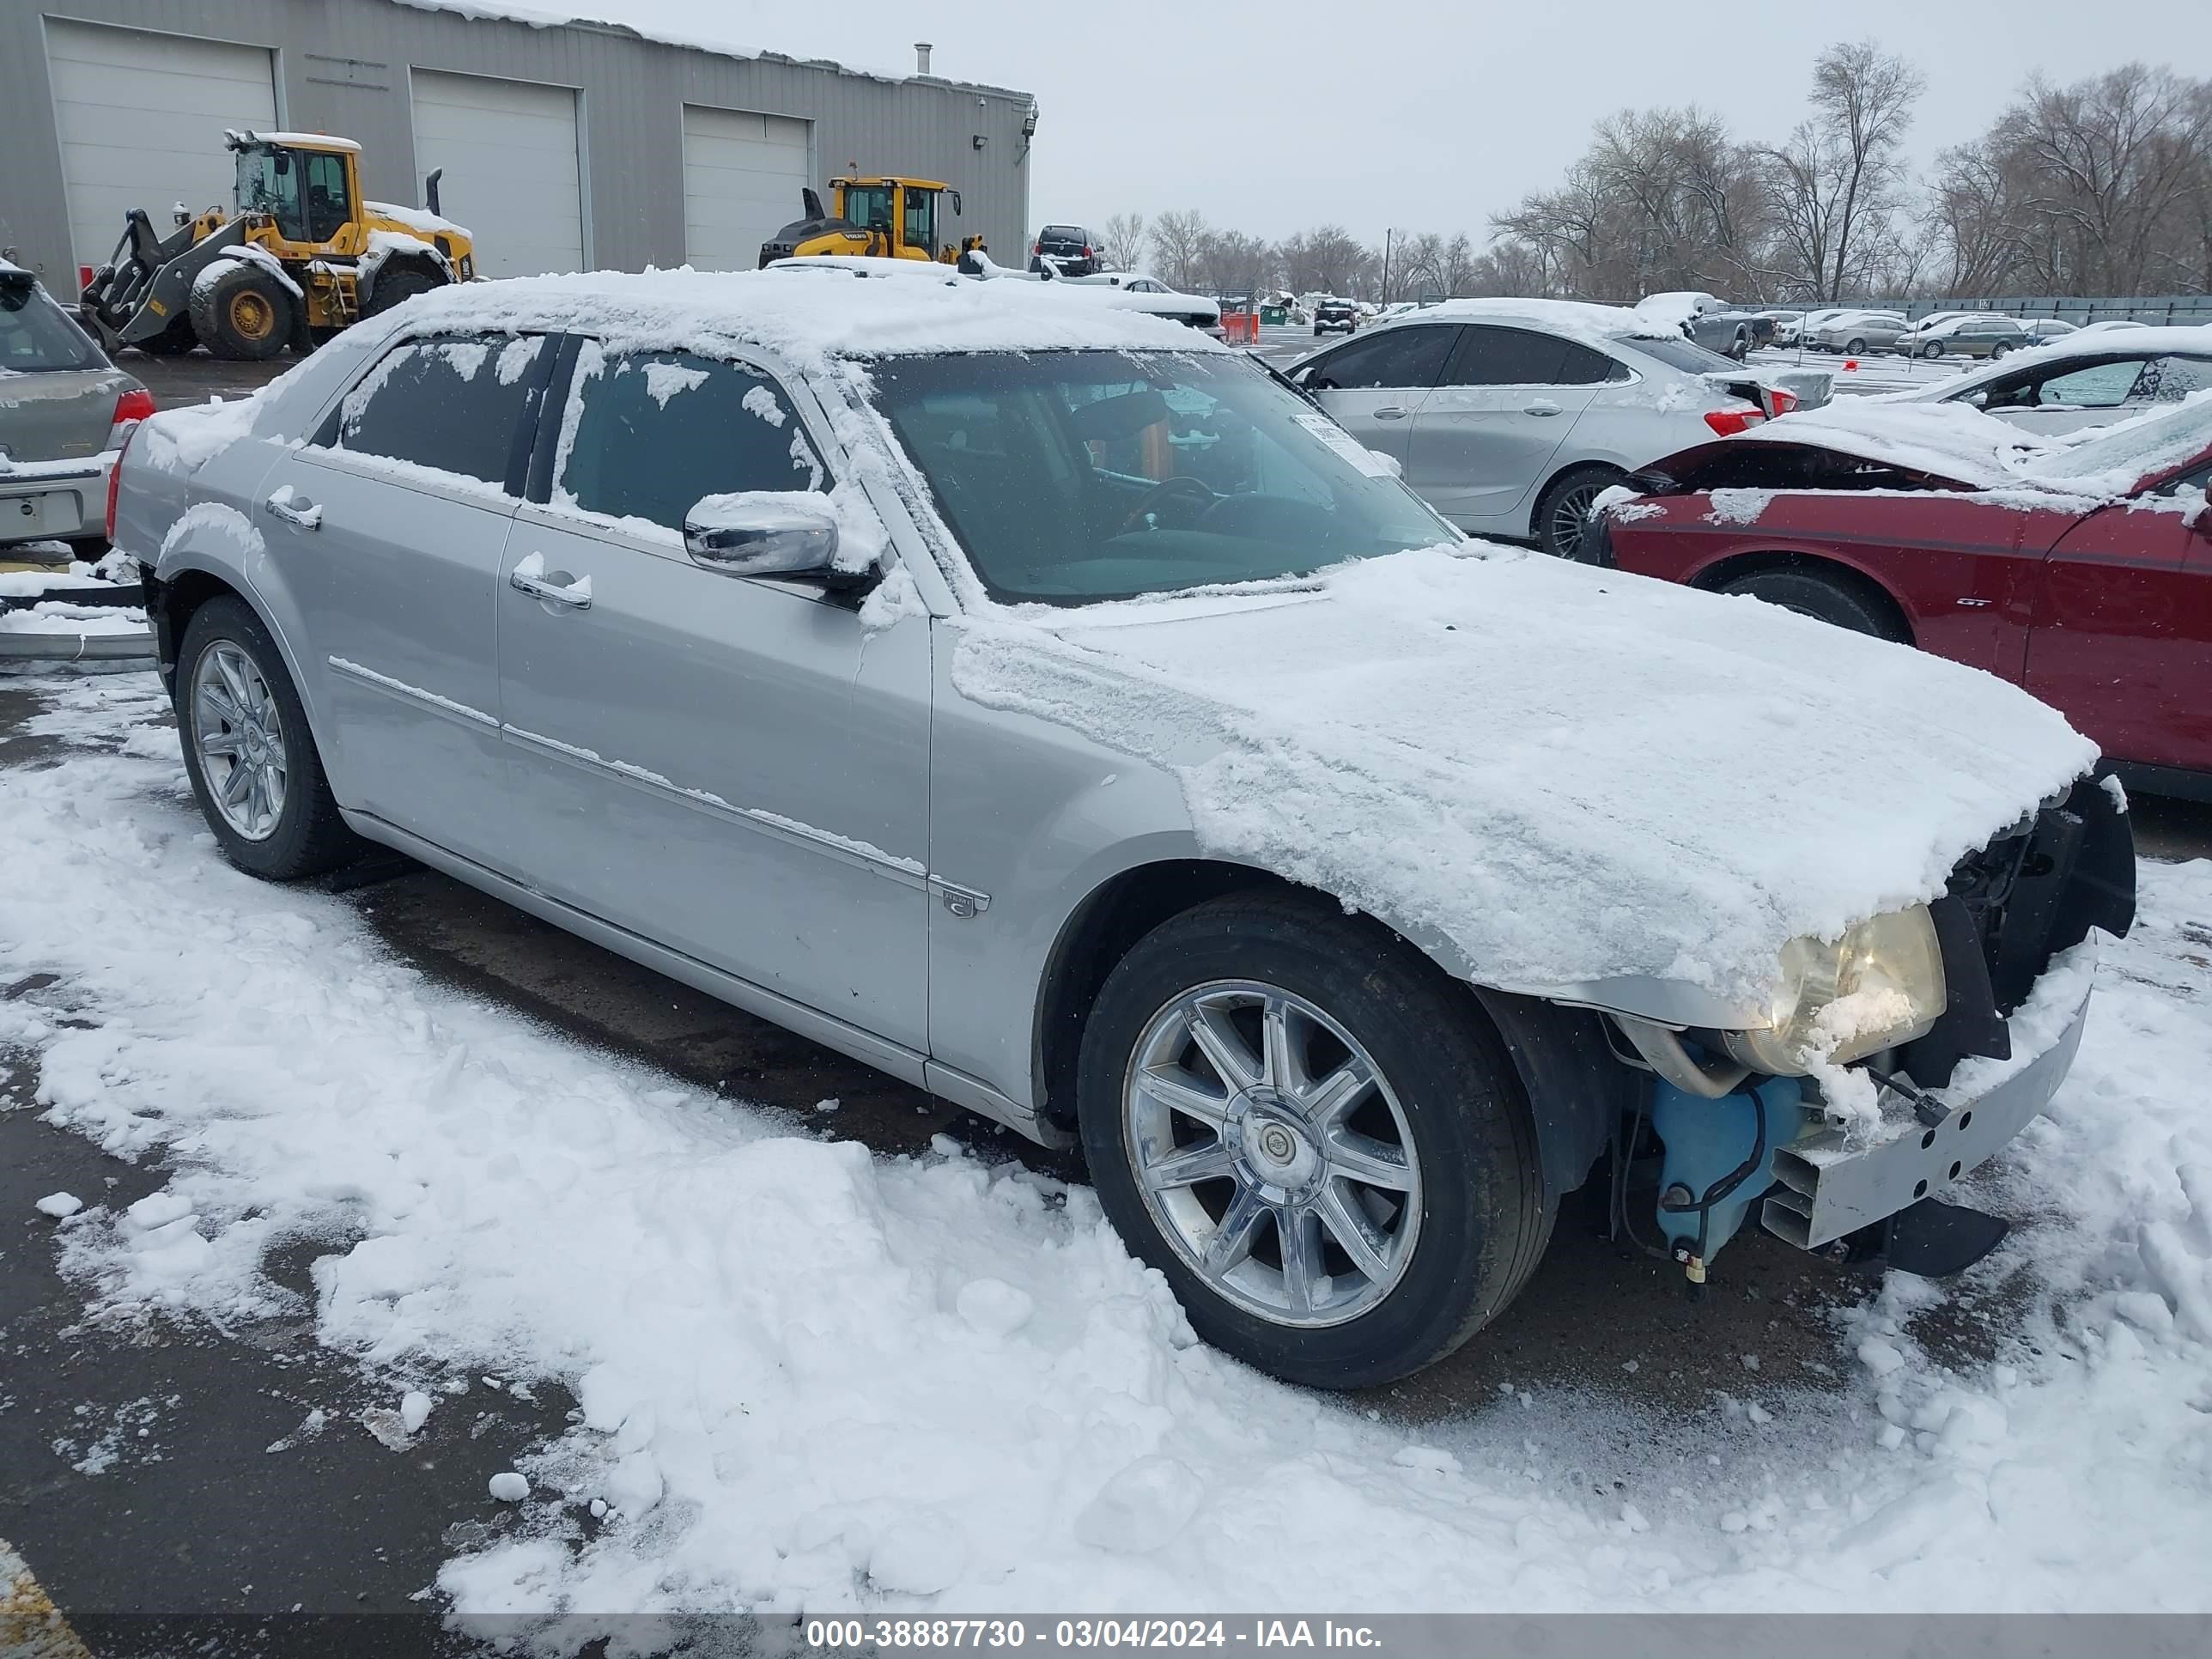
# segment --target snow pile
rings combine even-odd
[[[424,1392],[485,1371],[571,1386],[585,1419],[494,1488],[537,1531],[449,1565],[441,1583],[462,1610],[597,1613],[724,1608],[1149,1609],[2202,1609],[2212,1604],[2212,1452],[2203,1412],[2212,1394],[2212,1121],[2195,1107],[2212,1024],[2197,939],[2212,913],[2212,865],[2146,871],[2146,926],[2111,956],[2075,1078],[2000,1168],[2008,1210],[2035,1218],[1961,1293],[1903,1279],[1848,1332],[1859,1372],[1804,1394],[1746,1369],[1732,1396],[1659,1416],[1529,1390],[1418,1431],[1267,1382],[1194,1344],[1161,1281],[1127,1258],[1086,1193],[943,1147],[922,1159],[880,1159],[553,1038],[517,1018],[428,988],[334,899],[252,883],[217,861],[183,790],[173,733],[131,725],[161,708],[151,683],[56,687],[58,710],[27,724],[82,747],[0,793],[14,878],[0,972],[61,974],[50,990],[0,1006],[0,1040],[32,1048],[48,1115],[123,1156],[169,1158],[168,1188],[119,1215],[97,1206],[60,1224],[66,1262],[105,1304],[237,1318],[291,1308],[257,1265],[274,1245],[320,1238],[315,1313],[322,1340]],[[2020,1330],[1991,1363],[1946,1368],[1916,1335],[1959,1296]]]
[[[1201,848],[1292,876],[1421,937],[1441,936],[1493,984],[1553,990],[1623,975],[1656,975],[1748,1001],[1762,997],[1782,944],[1935,896],[1956,860],[2087,769],[2097,752],[2053,711],[1991,676],[1767,606],[1475,543],[1347,564],[1282,592],[1100,605],[963,623],[953,684],[977,702],[1034,714],[1176,770]]]

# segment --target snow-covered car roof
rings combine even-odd
[[[1632,338],[1676,339],[1682,337],[1679,325],[1625,307],[1574,301],[1508,298],[1471,298],[1448,300],[1389,321],[1389,327],[1442,319],[1486,320],[1516,323],[1591,340]]]
[[[2054,337],[2040,344],[2016,349],[2002,360],[1951,379],[1925,383],[1887,393],[1875,394],[1868,401],[1882,404],[1938,403],[1956,399],[1995,379],[2011,375],[2027,365],[2045,365],[2078,358],[2085,361],[2191,353],[2212,358],[2212,325],[2198,325],[2107,330],[2092,327]]]
[[[708,273],[687,270],[589,273],[453,284],[409,301],[410,319],[456,330],[489,331],[586,329],[628,349],[714,349],[736,344],[757,345],[800,368],[822,367],[834,358],[939,352],[1074,349],[1226,349],[1189,327],[1123,304],[1102,304],[1095,289],[1086,301],[1056,283],[976,281],[940,265],[907,261],[827,258],[785,262],[760,272]],[[1162,298],[1108,291],[1115,301]]]

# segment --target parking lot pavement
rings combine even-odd
[[[263,362],[222,362],[198,349],[180,357],[156,357],[128,349],[113,355],[118,368],[138,379],[153,394],[160,409],[198,403],[218,397],[226,400],[247,396],[302,360],[287,351]]]

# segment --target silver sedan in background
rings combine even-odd
[[[1829,399],[1833,379],[1826,370],[1746,368],[1685,337],[1672,321],[1620,307],[1562,301],[1497,299],[1451,301],[1425,308],[1300,361],[1289,376],[1364,447],[1391,458],[1412,488],[1447,519],[1469,533],[1534,541],[1547,552],[1577,557],[1595,495],[1661,456]]]

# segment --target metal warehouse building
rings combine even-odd
[[[363,191],[373,198],[420,205],[423,177],[441,168],[441,210],[476,232],[479,273],[492,276],[596,267],[752,268],[762,240],[799,213],[799,189],[848,167],[939,178],[963,193],[965,215],[939,226],[946,240],[981,230],[994,248],[1020,249],[1027,228],[1027,146],[1035,105],[1027,94],[925,76],[891,77],[815,60],[664,43],[621,26],[582,22],[544,27],[486,15],[496,5],[385,0],[9,0],[0,6],[0,242],[66,295],[82,267],[106,259],[136,205],[166,234],[172,206],[229,203],[234,166],[222,141],[226,127],[325,131],[362,143]]]

